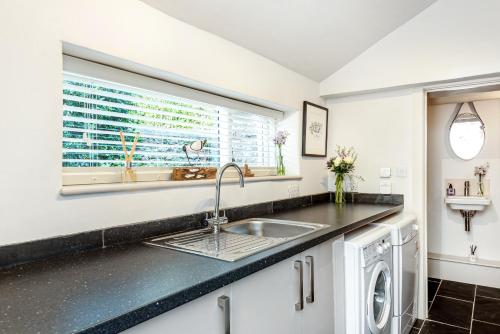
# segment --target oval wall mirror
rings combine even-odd
[[[485,137],[484,124],[472,103],[468,103],[473,113],[466,113],[458,114],[463,104],[460,104],[457,108],[456,114],[450,127],[449,136],[450,145],[454,153],[460,158],[464,160],[468,160],[472,159],[478,155],[484,145]]]

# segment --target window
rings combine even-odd
[[[125,158],[120,139],[120,130],[124,134],[129,150],[135,135],[139,134],[138,144],[133,159],[133,167],[141,169],[161,169],[192,165],[217,167],[231,161],[242,165],[246,163],[253,168],[270,167],[276,165],[273,140],[278,112],[221,97],[147,77],[70,57],[65,56],[65,69],[63,81],[63,124],[62,163],[65,172],[105,171],[124,168]],[[181,147],[197,140],[206,140],[206,144],[200,156],[190,154],[190,163]],[[117,182],[102,177],[97,183]],[[76,183],[90,183],[90,181],[80,181]],[[252,112],[257,108],[259,112]]]

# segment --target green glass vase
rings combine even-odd
[[[277,161],[276,174],[279,176],[284,176],[286,173],[285,164],[284,166],[284,161],[282,153],[282,145],[277,145],[278,149],[277,157]]]
[[[344,203],[345,200],[343,191],[344,179],[344,174],[336,174],[335,189],[336,187],[335,196],[335,202],[336,204],[340,204]]]

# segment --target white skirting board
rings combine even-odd
[[[436,278],[461,282],[466,283],[482,285],[491,287],[500,288],[500,262],[492,261],[479,261],[475,263],[468,262],[466,258],[429,253],[428,258],[428,276]]]

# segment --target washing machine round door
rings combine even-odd
[[[380,334],[382,331],[391,320],[391,278],[390,269],[387,263],[383,261],[379,261],[374,267],[369,285],[367,297],[367,321],[370,329],[373,334]]]

